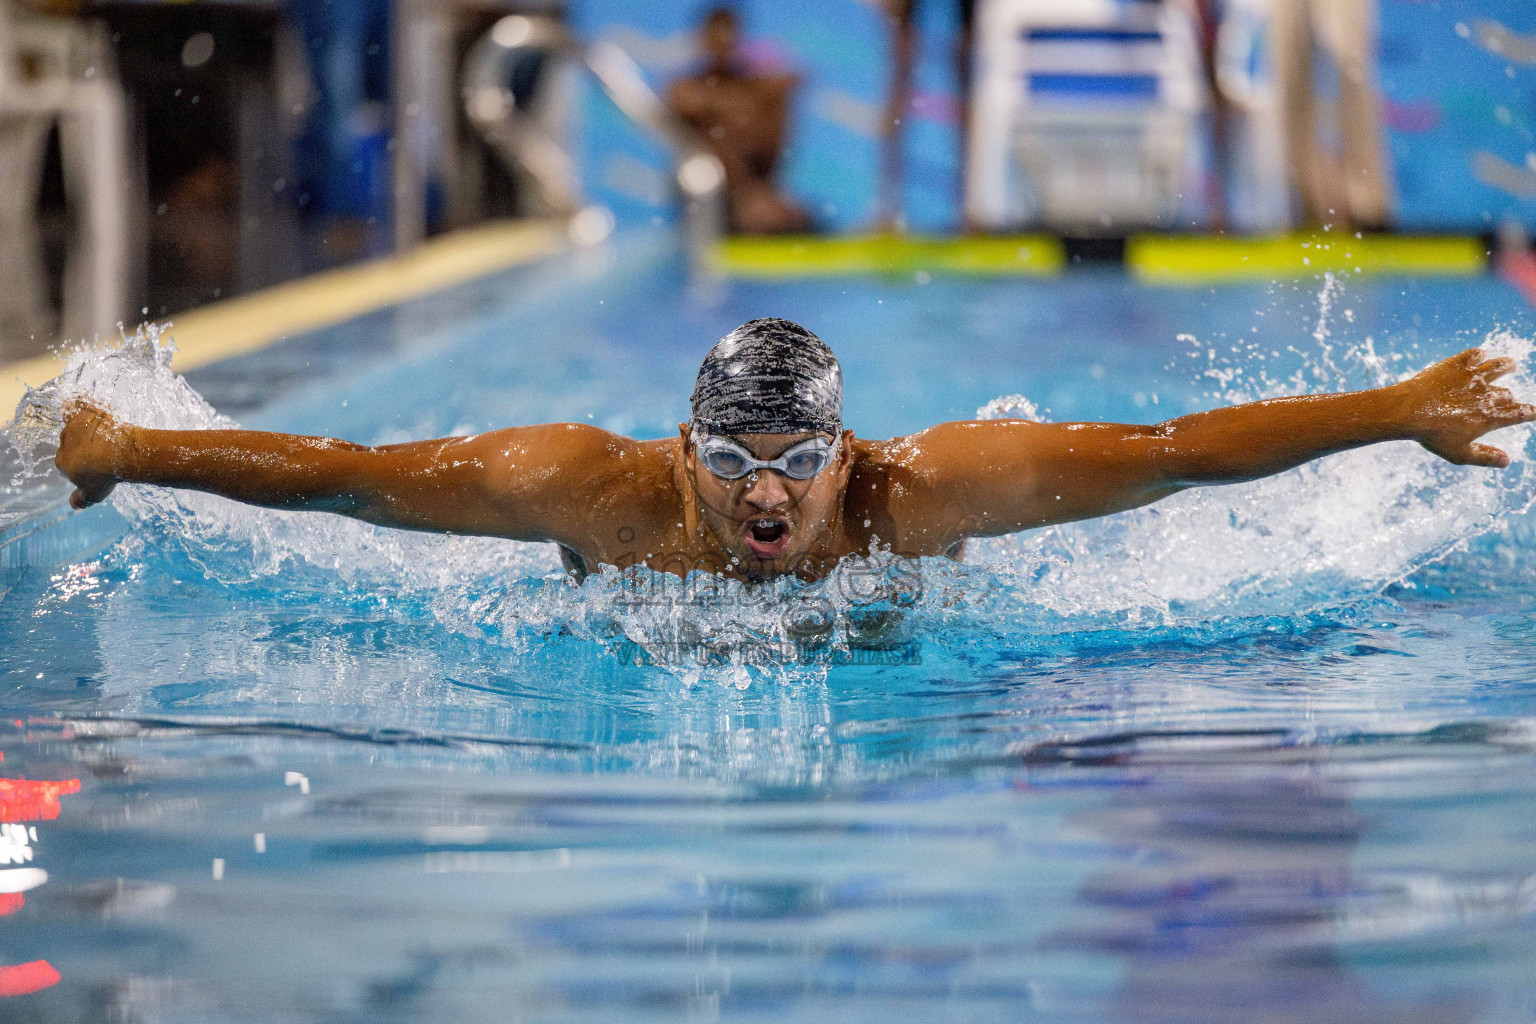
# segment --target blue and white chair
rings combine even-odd
[[[1186,226],[1198,215],[1208,148],[1205,114],[1209,104],[1194,20],[1184,5],[1154,0],[983,0],[977,12],[976,72],[967,169],[967,212],[973,224],[1003,230],[1032,223],[1070,232],[1121,233],[1134,228]]]

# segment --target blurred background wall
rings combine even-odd
[[[1536,5],[1527,0],[796,0],[733,0],[744,76],[795,76],[773,183],[822,232],[906,231],[925,234],[1033,229],[1115,236],[1138,230],[1272,232],[1329,220],[1381,230],[1490,234],[1515,224],[1536,230]],[[607,40],[629,54],[656,98],[704,66],[697,33],[711,3],[630,0],[0,0],[0,152],[9,200],[0,223],[0,260],[14,286],[0,307],[0,356],[30,354],[62,336],[81,337],[399,249],[427,236],[494,218],[548,213],[525,174],[505,160],[467,118],[460,93],[465,55],[510,13],[562,21],[580,47]],[[576,62],[551,57],[510,67],[507,85],[517,107],[571,153],[581,203],[606,208],[621,230],[677,219],[676,153],[619,111]],[[900,24],[907,24],[910,68],[904,100],[892,101]],[[1318,186],[1296,153],[1303,141],[1338,180]],[[1349,164],[1375,159],[1377,184],[1366,188]],[[1328,191],[1367,195],[1335,211]]]
[[[1381,0],[1380,83],[1384,99],[1383,113],[1397,190],[1398,222],[1406,229],[1487,231],[1508,218],[1518,219],[1528,228],[1536,228],[1536,5],[1522,0],[1440,3],[1417,0]]]
[[[1389,176],[1395,187],[1394,226],[1401,230],[1487,232],[1511,217],[1536,230],[1536,5],[1522,0],[1455,2],[1380,0],[1376,71]],[[748,56],[761,68],[793,68],[805,77],[795,108],[784,179],[828,231],[866,231],[875,221],[881,118],[890,76],[891,48],[884,6],[876,0],[805,0],[791,5],[745,0],[737,4],[749,39]],[[952,55],[960,28],[958,4],[918,4],[919,36],[913,95],[903,139],[907,172],[902,198],[905,223],[914,231],[944,232],[959,229],[963,221],[956,181],[961,173],[959,84]],[[629,222],[671,217],[665,155],[586,89],[580,115],[583,172],[593,196]],[[659,89],[697,63],[693,32],[707,5],[645,3],[641,0],[581,0],[570,13],[577,30],[588,37],[612,39],[627,49]],[[1197,181],[1186,216],[1196,228],[1210,225],[1209,182]],[[1335,72],[1322,54],[1314,69],[1323,99],[1336,98]],[[1196,174],[1213,175],[1211,141],[1201,139]],[[1269,62],[1268,40],[1261,36],[1252,43],[1255,64]],[[1273,82],[1273,68],[1253,69],[1260,81]],[[1241,189],[1229,182],[1229,201],[1242,202]],[[1323,124],[1322,134],[1337,133],[1337,124]]]

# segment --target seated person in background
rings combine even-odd
[[[783,147],[787,104],[798,83],[797,75],[756,75],[743,68],[736,57],[740,29],[735,15],[726,8],[711,9],[701,26],[700,39],[708,62],[699,75],[673,83],[668,96],[669,105],[680,119],[700,133],[725,168],[730,231],[757,234],[803,231],[810,227],[810,217],[803,209],[779,193],[772,180]]]

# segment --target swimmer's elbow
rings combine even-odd
[[[1246,472],[1228,462],[1185,461],[1162,477],[1157,483],[1157,487],[1166,488],[1165,494],[1198,487],[1225,486],[1250,482],[1269,474]]]
[[[1234,458],[1230,452],[1214,451],[1202,446],[1188,443],[1188,438],[1175,438],[1175,434],[1166,423],[1144,428],[1132,439],[1126,459],[1129,475],[1139,477],[1142,486],[1162,497],[1188,488],[1242,483],[1256,478],[1242,458]]]
[[[300,503],[293,506],[309,512],[325,512],[367,522],[373,525],[398,527],[408,526],[411,520],[419,518],[406,503],[390,497],[386,492],[369,489],[347,489],[307,495]]]

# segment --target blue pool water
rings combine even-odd
[[[1536,573],[1528,431],[1502,438],[1520,460],[1503,475],[1442,466],[1406,444],[1344,455],[1271,481],[1178,497],[1146,511],[976,546],[963,566],[870,559],[817,586],[688,591],[597,577],[578,590],[562,584],[552,549],[502,542],[389,533],[334,519],[248,510],[205,496],[120,487],[111,507],[0,524],[0,776],[69,782],[1,852],[48,875],[18,901],[0,892],[0,966],[48,962],[58,981],[0,1001],[0,1018],[36,1021],[1500,1021],[1536,1021]],[[844,365],[849,426],[871,437],[989,412],[1152,421],[1227,400],[1376,383],[1484,339],[1525,361],[1516,388],[1530,392],[1536,315],[1498,280],[1367,280],[1164,290],[1089,271],[1048,282],[863,279],[688,288],[671,252],[643,240],[530,267],[175,379],[148,343],[76,360],[80,385],[130,419],[210,426],[213,407],[247,425],[381,442],[566,418],[652,438],[676,431],[699,359],[715,337],[756,315],[796,318],[829,340]],[[865,664],[849,635],[862,608],[885,601],[904,606],[903,664]],[[785,621],[810,607],[834,622],[831,665],[784,659]]]

